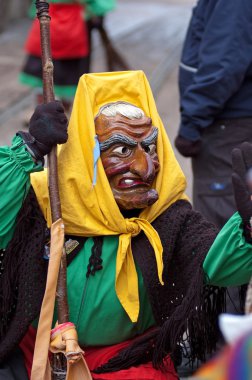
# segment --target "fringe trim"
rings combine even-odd
[[[186,353],[188,360],[191,364],[196,360],[205,361],[206,355],[211,353],[216,349],[216,345],[219,335],[217,320],[218,315],[225,310],[225,289],[216,287],[204,286],[205,280],[205,275],[201,266],[192,280],[186,296],[181,303],[163,325],[148,333],[142,337],[135,340],[133,344],[119,352],[116,356],[103,365],[92,371],[97,374],[117,371],[148,362],[152,360],[154,368],[166,371],[165,362],[165,357],[169,355],[175,363],[182,349]]]
[[[40,243],[44,241],[45,223],[34,211],[36,208],[34,204],[35,195],[32,189],[31,189],[24,202],[22,207],[17,216],[17,221],[14,235],[7,247],[4,253],[3,262],[3,272],[0,278],[0,313],[1,317],[0,330],[0,339],[2,339],[8,329],[8,326],[15,312],[19,289],[19,275],[22,265],[23,258],[25,254],[27,241],[28,231],[31,230],[35,223],[41,224],[41,232],[40,236],[36,236],[36,243]]]

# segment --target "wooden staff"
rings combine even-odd
[[[121,71],[122,70],[126,70],[124,71],[130,70],[129,66],[125,60],[119,53],[115,48],[111,40],[108,35],[106,30],[102,24],[98,29],[105,51],[105,55],[107,64],[108,71],[114,71],[117,69]]]
[[[53,64],[51,56],[50,39],[50,26],[49,5],[46,1],[36,0],[37,14],[40,24],[42,59],[43,83],[43,92],[44,104],[55,100],[53,85]],[[62,217],[58,183],[57,156],[57,146],[55,146],[49,154],[48,157],[49,183],[49,191],[52,219],[53,223]],[[59,324],[68,322],[69,318],[69,313],[67,299],[66,276],[66,256],[63,250],[62,254],[61,265],[58,278],[57,293],[58,319]]]
[[[59,230],[59,223],[62,224],[60,228],[64,228],[62,221],[58,181],[57,158],[57,146],[55,146],[48,156],[49,184],[49,194],[53,226],[52,231],[52,240],[54,240],[54,260],[49,262],[47,285],[42,305],[40,317],[42,320],[47,317],[46,312],[50,308],[51,300],[50,290],[55,291],[55,274],[53,268],[57,268],[60,260],[56,294],[58,311],[58,324],[61,325],[69,321],[69,311],[67,299],[66,270],[66,257],[63,237]],[[76,330],[73,325],[70,334],[65,331],[62,335],[62,343],[65,343],[65,354],[67,358],[67,364],[63,354],[55,354],[53,360],[53,379],[66,379],[70,380],[75,379],[92,380],[90,372],[83,356],[83,352],[78,344],[78,339]],[[43,81],[43,90],[44,104],[55,100],[53,88],[53,65],[51,56],[50,41],[50,26],[49,5],[46,1],[36,0],[37,14],[40,25],[42,59]],[[35,345],[33,366],[31,378],[37,380],[51,379],[50,371],[47,360],[47,347],[45,348],[43,344],[47,341],[47,334],[46,330],[48,326],[48,320],[45,324],[39,322],[36,344]],[[59,342],[51,347],[52,352],[63,352],[64,346]],[[39,357],[40,343],[43,345],[42,357]]]
[[[40,25],[40,30],[42,58],[43,88],[43,95],[44,103],[48,103],[55,100],[53,84],[53,65],[51,53],[50,36],[50,26],[49,5],[46,1],[36,0],[37,15]],[[54,146],[48,156],[49,186],[49,192],[51,211],[52,223],[58,220],[62,217],[58,181],[57,158],[57,146]],[[57,283],[57,294],[58,320],[58,324],[68,322],[69,318],[69,311],[67,299],[66,270],[66,258],[65,251],[62,249],[61,263]],[[64,373],[66,368],[66,362],[62,354],[55,354],[53,358],[53,368],[60,370]],[[53,373],[53,379],[57,378]]]

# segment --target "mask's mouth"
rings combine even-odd
[[[150,187],[150,185],[139,178],[122,178],[119,182],[117,188],[120,189],[126,189],[138,187],[144,187],[149,189]]]
[[[138,187],[126,188],[125,190],[117,189],[118,190],[113,189],[114,198],[120,209],[126,210],[139,209],[145,208],[155,203],[158,199],[158,194],[156,190],[148,188],[145,186],[140,186]]]

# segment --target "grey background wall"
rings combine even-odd
[[[31,1],[32,0],[0,0],[0,32],[2,32],[5,28],[7,23],[10,21],[16,20],[26,16],[27,14],[27,10]]]

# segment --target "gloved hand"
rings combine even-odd
[[[233,171],[232,178],[234,193],[236,204],[237,209],[243,221],[244,229],[244,234],[247,241],[252,242],[252,202],[251,198],[252,190],[252,144],[245,142],[238,148],[233,149],[232,154],[232,159]]]
[[[192,141],[188,140],[183,137],[179,135],[178,135],[175,140],[175,146],[179,152],[179,153],[185,157],[193,157],[197,156],[200,152],[202,147],[202,141],[200,140]]]
[[[36,160],[40,160],[43,161],[43,157],[49,153],[54,145],[58,144],[62,144],[66,142],[68,137],[67,130],[68,121],[64,113],[64,108],[61,102],[57,101],[54,101],[47,104],[42,104],[37,106],[30,120],[29,127],[29,132],[18,131],[17,135],[21,136],[24,142],[27,146]]]

